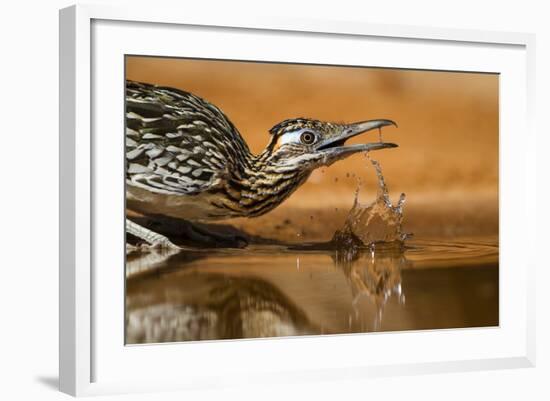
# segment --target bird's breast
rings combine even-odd
[[[220,205],[223,200],[219,195],[205,191],[194,195],[169,194],[154,192],[128,183],[126,191],[126,207],[131,210],[146,215],[161,215],[194,221],[202,221],[217,220],[234,217],[227,209]]]

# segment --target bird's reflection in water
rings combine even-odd
[[[365,250],[355,250],[353,254],[338,252],[334,250],[316,253],[302,252],[299,257],[306,263],[301,269],[277,270],[267,266],[262,266],[262,262],[274,258],[274,252],[244,255],[183,252],[173,253],[153,250],[128,254],[127,288],[126,341],[130,344],[225,339],[271,337],[372,331],[379,330],[383,309],[387,301],[395,296],[399,302],[404,302],[400,270],[408,264],[401,249],[394,247],[372,247]],[[284,261],[295,259],[294,251],[277,264],[282,269]],[[253,258],[254,262],[247,270],[242,267]],[[221,262],[221,269],[211,267]],[[317,276],[315,272],[322,272],[324,276]],[[148,272],[143,266],[151,267]],[[323,284],[328,290],[320,289]]]
[[[184,286],[181,281],[165,281],[161,284],[167,299],[162,302],[155,303],[156,284],[145,288],[137,294],[127,297],[127,343],[151,343],[202,340],[248,338],[303,335],[317,332],[304,313],[284,294],[274,286],[267,282],[253,277],[232,277],[216,273],[193,274],[186,275]],[[145,301],[149,305],[141,305]]]

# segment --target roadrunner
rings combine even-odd
[[[205,222],[236,217],[253,217],[263,215],[278,206],[306,181],[312,171],[322,166],[328,166],[355,153],[395,147],[393,143],[378,142],[345,146],[346,140],[365,132],[390,125],[397,125],[393,121],[383,119],[347,124],[334,123],[302,118],[288,119],[274,126],[270,131],[270,139],[264,151],[257,155],[252,153],[237,129],[220,109],[202,98],[181,90],[142,83],[126,81],[126,156],[127,208],[147,216],[164,216],[199,222]],[[175,247],[168,238],[127,219],[127,232],[155,246]],[[196,234],[203,237],[215,234],[195,229]]]

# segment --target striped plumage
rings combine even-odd
[[[270,129],[271,139],[263,152],[257,156],[253,154],[236,128],[220,109],[207,101],[190,93],[177,89],[127,81],[126,90],[126,153],[127,207],[144,214],[159,214],[193,220],[210,220],[244,216],[252,217],[264,214],[276,207],[304,182],[315,168],[330,164],[353,153],[397,146],[381,142],[361,145],[343,146],[346,139],[362,132],[395,123],[388,120],[376,120],[349,125],[330,123],[305,118],[286,120]]]

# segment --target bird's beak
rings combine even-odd
[[[322,154],[324,159],[322,164],[329,165],[336,161],[355,153],[397,147],[398,145],[393,143],[379,142],[374,142],[370,143],[345,146],[345,142],[349,139],[363,133],[376,129],[380,129],[383,127],[392,125],[397,127],[396,123],[390,120],[381,119],[379,120],[372,120],[360,122],[343,126],[341,131],[319,143],[316,150]]]

